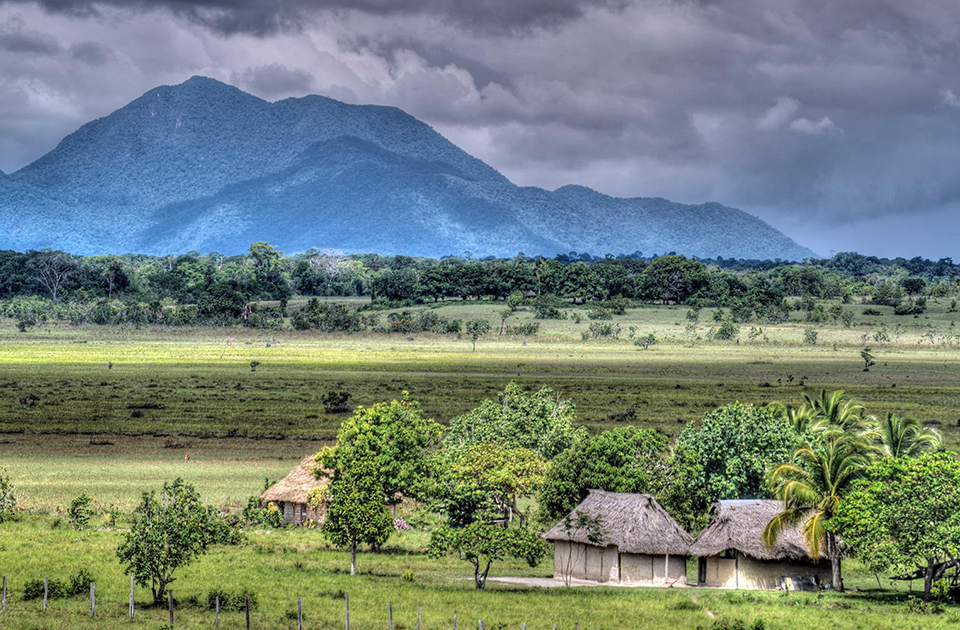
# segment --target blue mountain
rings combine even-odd
[[[0,176],[0,248],[58,247],[81,253],[124,252],[167,253],[191,250],[241,253],[254,241],[267,240],[289,253],[314,247],[348,251],[437,256],[468,251],[477,255],[554,254],[575,250],[602,253],[675,251],[698,256],[800,259],[814,254],[748,213],[714,203],[691,206],[650,198],[618,199],[575,185],[552,191],[517,186],[491,167],[462,151],[427,125],[397,108],[347,104],[319,96],[268,102],[209,78],[195,77],[182,84],[155,88],[112,114],[84,125],[49,153],[15,173]]]

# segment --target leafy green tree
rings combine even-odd
[[[519,508],[519,500],[534,495],[543,483],[548,466],[547,462],[535,451],[521,447],[509,449],[492,441],[468,446],[449,466],[446,478],[448,502],[460,505],[448,507],[446,511],[452,516],[461,515],[469,522],[489,511],[494,511],[503,517],[505,524],[509,524],[515,515],[519,517],[521,527],[526,525],[527,515]],[[463,508],[464,498],[472,509],[472,514]]]
[[[342,423],[338,432],[336,445],[321,450],[315,457],[320,470],[331,470],[334,481],[343,476],[354,476],[371,467],[380,485],[382,498],[389,504],[396,504],[402,497],[421,498],[429,491],[428,484],[432,474],[431,453],[439,445],[443,435],[443,427],[432,419],[424,417],[417,402],[411,400],[405,391],[401,399],[368,407],[358,406],[351,417]]]
[[[878,431],[885,456],[896,458],[905,457],[915,457],[927,452],[935,452],[943,449],[943,442],[941,434],[933,428],[925,427],[918,421],[912,418],[905,418],[891,412],[884,419],[879,422]]]
[[[676,255],[667,255],[656,258],[643,270],[640,279],[643,294],[649,299],[658,300],[665,304],[672,302],[683,303],[691,296],[708,285],[709,279],[706,267],[700,262]]]
[[[523,448],[532,450],[545,459],[551,459],[572,445],[578,436],[585,433],[574,428],[575,408],[571,401],[562,399],[554,390],[546,387],[534,392],[526,392],[518,383],[510,382],[496,400],[485,400],[475,409],[450,421],[444,444],[445,450],[456,455],[472,445],[493,442],[506,449]]]
[[[475,351],[476,347],[476,342],[483,336],[490,332],[491,326],[487,320],[483,319],[473,319],[467,321],[465,325],[465,332],[472,342],[472,350]]]
[[[769,469],[788,460],[791,454],[799,444],[799,437],[781,413],[771,407],[757,407],[736,402],[706,413],[699,424],[690,422],[678,437],[675,451],[681,457],[697,462],[697,471],[684,481],[690,485],[688,491],[693,495],[699,495],[705,504],[693,506],[694,513],[704,513],[712,503],[722,499],[762,498],[768,496],[766,476]]]
[[[763,532],[763,543],[772,547],[782,532],[792,527],[801,526],[803,538],[814,561],[818,561],[824,552],[830,558],[833,590],[843,591],[840,548],[836,534],[830,528],[830,522],[842,499],[849,491],[853,483],[870,465],[875,452],[861,436],[845,431],[839,425],[831,425],[809,436],[809,440],[794,452],[790,462],[777,466],[770,474],[770,488],[775,497],[783,503],[782,512],[772,519]]]
[[[863,477],[852,483],[849,491],[838,504],[829,523],[830,532],[840,537],[875,572],[894,570],[904,574],[919,568],[918,574],[924,578],[924,594],[929,599],[933,586],[949,568],[958,566],[960,555],[960,462],[952,455],[943,453],[929,454],[908,458],[884,458],[871,467]]]
[[[134,511],[132,526],[117,551],[120,562],[125,565],[127,573],[133,574],[138,585],[151,587],[154,603],[162,603],[168,586],[175,580],[174,573],[204,554],[217,537],[217,525],[212,518],[211,511],[201,503],[199,495],[193,486],[178,477],[173,483],[165,484],[159,496],[154,492],[144,493],[140,503]]]
[[[664,452],[668,444],[667,438],[653,430],[627,426],[603,432],[595,436],[581,438],[569,449],[556,458],[547,474],[538,498],[539,510],[538,519],[544,523],[554,523],[572,511],[586,496],[591,488],[616,492],[655,492],[659,487],[666,464]]]
[[[318,488],[311,492],[308,498],[310,505],[315,508],[324,507],[326,512],[325,519],[321,529],[323,535],[336,545],[348,547],[350,551],[350,574],[355,576],[358,544],[368,544],[376,548],[385,543],[393,529],[393,522],[384,497],[381,477],[372,461],[364,460],[354,464],[348,469],[337,471],[333,479],[326,488]]]
[[[535,533],[525,528],[506,528],[482,522],[475,522],[463,528],[455,528],[444,526],[435,531],[431,538],[429,549],[431,557],[439,557],[449,554],[455,554],[461,559],[471,563],[474,569],[474,581],[476,589],[484,589],[492,562],[511,558],[525,561],[532,567],[536,566],[547,553],[545,542]]]

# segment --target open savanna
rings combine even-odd
[[[455,613],[460,628],[477,628],[479,618],[487,629],[520,628],[525,622],[530,630],[566,629],[613,630],[636,628],[655,630],[709,628],[714,620],[754,622],[760,619],[768,630],[804,630],[823,627],[827,619],[834,630],[934,630],[956,627],[960,614],[952,607],[937,615],[910,613],[904,588],[875,592],[876,579],[848,566],[847,581],[853,592],[844,595],[800,593],[752,593],[693,588],[574,588],[530,589],[490,581],[485,591],[474,591],[469,565],[454,558],[431,559],[423,553],[427,536],[417,531],[397,533],[380,553],[361,552],[358,559],[359,575],[348,576],[348,554],[328,548],[315,530],[250,530],[247,543],[239,547],[217,547],[181,573],[173,584],[176,628],[213,628],[214,612],[205,608],[208,593],[216,588],[235,593],[245,589],[256,594],[258,607],[252,614],[253,629],[296,628],[295,612],[298,596],[303,598],[306,628],[344,628],[344,594],[349,592],[351,628],[359,630],[388,628],[388,604],[393,603],[395,629],[415,629],[417,608],[422,607],[422,628],[452,628]],[[136,620],[127,620],[128,578],[114,556],[123,532],[105,528],[78,532],[54,526],[55,518],[34,516],[17,523],[4,523],[0,549],[0,572],[8,576],[8,610],[0,624],[9,629],[162,628],[167,622],[167,607],[151,608],[149,591],[138,587]],[[53,600],[44,616],[39,600],[23,601],[23,586],[30,578],[67,580],[82,567],[90,571],[96,580],[97,616],[91,620],[87,596]],[[549,577],[552,565],[549,556],[535,569],[514,561],[495,564],[492,575]],[[221,628],[244,628],[243,612],[227,612],[220,618]]]
[[[710,409],[735,400],[760,403],[800,400],[802,393],[841,388],[864,401],[871,413],[899,412],[936,425],[951,449],[960,445],[960,345],[947,340],[959,315],[947,312],[946,304],[932,301],[927,315],[899,318],[880,306],[881,315],[862,315],[862,305],[844,305],[857,315],[854,327],[793,321],[777,326],[742,324],[739,342],[707,340],[713,322],[710,308],[701,312],[696,339],[687,335],[686,307],[639,307],[611,320],[623,329],[619,340],[581,340],[590,322],[584,309],[569,308],[566,320],[542,320],[539,335],[523,338],[496,335],[502,305],[455,302],[432,306],[444,318],[488,318],[495,332],[479,340],[475,352],[469,339],[434,335],[333,334],[213,328],[194,329],[42,326],[20,334],[10,322],[0,323],[0,461],[22,489],[26,506],[61,510],[69,498],[88,488],[101,504],[130,507],[142,491],[178,474],[192,479],[211,502],[233,505],[262,488],[264,478],[277,479],[300,457],[333,438],[345,414],[325,414],[320,397],[329,390],[340,387],[351,394],[351,404],[369,405],[408,393],[442,423],[493,396],[513,379],[528,388],[549,386],[576,403],[579,422],[596,431],[624,424],[653,427],[672,435]],[[877,364],[865,373],[860,355],[864,334]],[[654,334],[659,343],[643,350],[628,339],[632,327],[633,337]],[[819,332],[817,346],[803,345],[804,331],[812,326]],[[532,313],[519,310],[507,324],[532,320]],[[876,343],[872,336],[884,330],[891,340]],[[762,329],[750,340],[749,329]]]

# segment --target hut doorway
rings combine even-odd
[[[702,585],[706,584],[707,580],[707,558],[702,556],[698,558],[698,577],[697,581],[698,585]]]

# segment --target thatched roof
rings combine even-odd
[[[284,478],[266,490],[261,497],[264,502],[282,502],[307,503],[307,495],[312,489],[327,485],[327,479],[317,479],[314,474],[315,465],[312,454],[303,458],[301,462]]]
[[[752,500],[727,500],[718,502],[714,507],[714,516],[710,524],[699,535],[691,548],[691,553],[698,556],[713,556],[729,549],[734,549],[744,554],[760,560],[782,560],[786,559],[810,561],[810,554],[802,538],[801,526],[785,530],[771,549],[762,543],[762,533],[771,520],[782,511],[782,502],[775,500]]]
[[[601,545],[616,545],[621,552],[654,555],[688,555],[692,539],[649,494],[632,494],[590,490],[588,496],[570,515],[571,520],[576,519],[577,511],[601,519],[605,534]],[[591,544],[585,531],[574,530],[568,535],[561,522],[546,533],[543,538],[552,541],[564,541],[571,540],[578,543]]]

